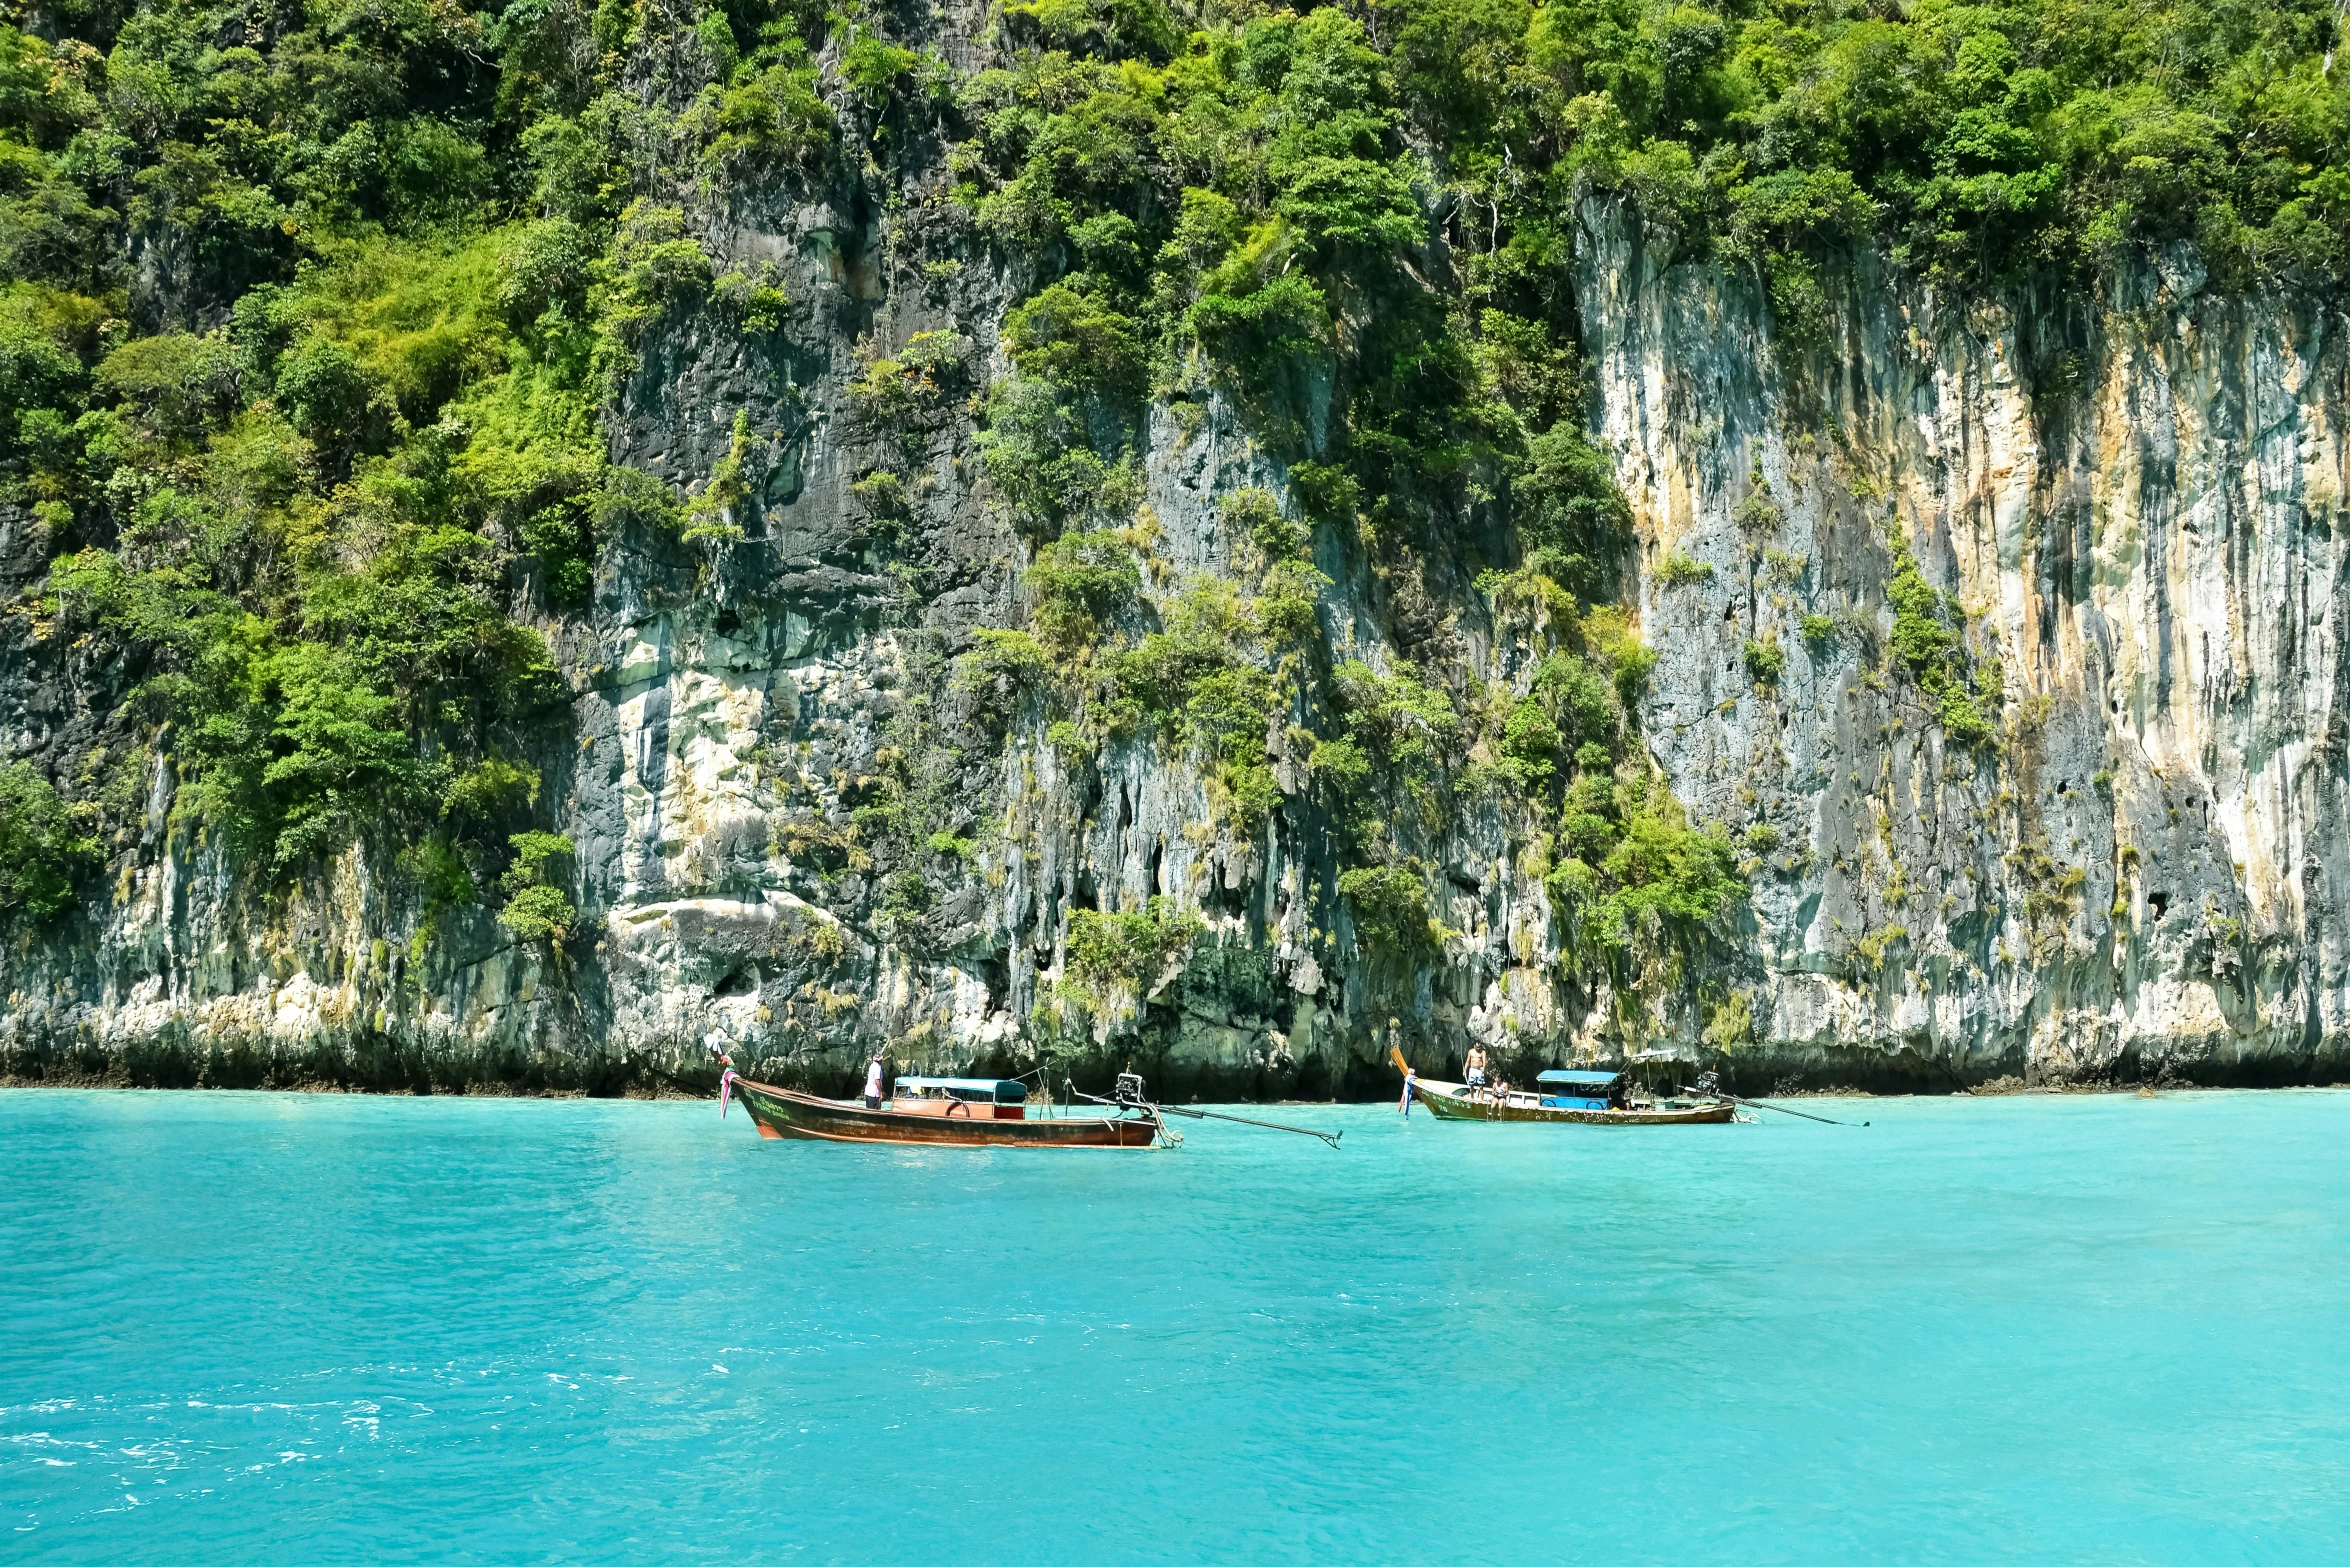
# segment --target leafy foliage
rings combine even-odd
[[[1140,590],[1140,573],[1134,565],[1128,540],[1118,532],[1102,530],[1068,534],[1043,548],[1025,576],[1025,583],[1036,598],[1036,622],[1048,641],[1063,649],[1081,648],[1099,635],[1103,622],[1131,603]]]
[[[1277,680],[1249,656],[1264,635],[1251,604],[1223,579],[1207,578],[1194,585],[1169,611],[1167,629],[1147,636],[1113,660],[1109,671],[1123,721],[1158,726],[1209,761],[1218,805],[1230,824],[1246,834],[1257,830],[1281,797],[1271,764],[1267,737],[1282,696]]]
[[[1405,0],[1389,7],[1397,84],[1415,118],[1439,134],[1451,170],[1499,206],[1498,227],[1525,228],[1580,179],[1632,192],[1652,222],[1693,248],[1711,246],[1758,263],[1791,325],[1816,308],[1819,258],[1858,237],[1884,236],[1898,260],[1967,281],[2086,266],[2124,246],[2193,238],[2222,269],[2338,275],[2344,259],[2338,152],[2349,107],[2330,74],[2335,20],[2323,5],[2260,2],[2191,10],[2040,4],[1988,7],[1933,0],[1886,12],[1823,4],[1637,7],[1616,3],[1493,4],[1485,0]]]
[[[1174,908],[1165,898],[1153,897],[1144,910],[1105,914],[1088,910],[1073,911],[1070,920],[1067,973],[1070,980],[1099,992],[1121,985],[1139,991],[1157,982],[1167,966],[1187,952],[1205,928],[1197,916]]]
[[[73,902],[76,881],[103,860],[99,842],[88,829],[87,813],[61,800],[53,787],[24,761],[0,765],[0,924],[21,928],[40,925],[64,911]]]
[[[999,734],[1008,726],[1026,692],[1044,680],[1049,664],[1044,650],[1030,634],[1018,630],[982,629],[976,633],[976,646],[957,661],[955,683],[970,701],[973,715],[984,725]]]
[[[1660,585],[1671,588],[1690,585],[1709,580],[1714,576],[1714,568],[1710,563],[1699,561],[1676,549],[1669,552],[1655,574]]]
[[[1938,722],[1952,738],[1968,745],[1988,740],[1991,727],[1976,699],[1980,693],[1996,704],[1998,693],[1990,681],[1978,693],[1961,631],[1950,623],[1955,619],[1963,626],[1963,612],[1954,599],[1928,584],[1908,544],[1897,536],[1894,542],[1894,575],[1887,589],[1896,611],[1891,651],[1929,699]]]
[[[1567,837],[1576,852],[1551,871],[1545,886],[1555,905],[1574,922],[1579,940],[1595,952],[1608,953],[1662,941],[1679,942],[1747,896],[1746,884],[1736,871],[1736,854],[1725,831],[1690,827],[1667,791],[1640,782],[1607,790],[1578,788],[1578,803],[1590,807],[1569,817]]]
[[[975,406],[986,494],[1026,535],[1035,631],[983,630],[951,676],[984,729],[1041,706],[1058,745],[1145,733],[1203,759],[1223,826],[1255,833],[1301,788],[1341,843],[1358,932],[1408,946],[1427,926],[1421,853],[1469,798],[1503,795],[1553,850],[1552,896],[1593,951],[1682,938],[1735,901],[1720,836],[1688,825],[1654,782],[1636,719],[1652,655],[1603,606],[1623,596],[1630,514],[1592,429],[1567,278],[1579,200],[1594,188],[1628,196],[1656,244],[1752,271],[1793,343],[1823,330],[1834,272],[1863,243],[1948,286],[2082,273],[2127,250],[2192,238],[2223,278],[2337,281],[2350,265],[2350,177],[2336,167],[2350,99],[2329,73],[2339,18],[2304,0],[2180,12],[2095,6],[1632,5],[1615,0],[1386,0],[1361,8],[1173,10],[1158,0],[1022,0],[966,75],[894,35],[880,13],[749,0],[683,12],[517,0],[492,7],[294,8],[259,20],[210,0],[154,0],[143,8],[70,4],[0,41],[0,487],[57,541],[39,624],[117,655],[194,811],[284,874],[374,832],[410,839],[430,898],[502,883],[509,927],[559,941],[575,916],[529,823],[539,780],[525,764],[560,699],[531,619],[585,607],[605,545],[631,531],[730,546],[758,503],[762,443],[746,417],[692,500],[611,462],[601,415],[639,379],[661,326],[704,310],[765,353],[804,312],[772,269],[712,253],[745,193],[852,169],[867,186],[904,147],[946,142],[956,204],[1027,294],[1001,324],[1002,378],[982,383],[975,338],[877,325],[848,392],[862,432],[899,450],[860,469],[856,489],[881,539],[909,522],[927,436]],[[1239,583],[1169,581],[1136,458],[1150,399],[1183,429],[1240,403],[1268,486],[1231,497],[1221,521]],[[1895,562],[1893,657],[1955,739],[1987,738],[1999,673],[1905,550]],[[1534,640],[1534,675],[1490,688],[1449,654],[1429,589],[1457,564]],[[82,862],[70,807],[12,781],[6,821],[67,886]],[[1315,558],[1363,565],[1378,640],[1325,649],[1354,604],[1325,600]],[[1767,547],[1782,517],[1761,488],[1738,513],[1753,571],[1792,588],[1805,563]],[[899,800],[889,842],[970,841]],[[897,865],[890,907],[909,917],[928,900],[924,872]],[[1666,589],[1707,581],[1715,568],[1673,552],[1655,573]],[[1786,652],[1767,636],[1745,649],[1755,679],[1778,678]],[[890,246],[916,230],[890,205]]]
[[[1137,323],[1111,306],[1097,290],[1082,290],[1056,283],[1014,309],[1006,317],[1004,333],[1007,353],[1022,372],[1072,391],[1111,397],[1134,394],[1143,385],[1144,349]]]
[[[1375,952],[1408,953],[1429,947],[1434,942],[1422,872],[1416,864],[1360,867],[1341,873],[1338,890],[1351,912],[1358,937]]]
[[[670,191],[686,170],[732,178],[819,162],[834,137],[801,25],[790,12],[707,13],[658,93],[622,85],[633,15],[521,0],[497,10],[298,8],[263,25],[204,0],[165,0],[139,9],[67,7],[55,41],[0,26],[0,428],[0,489],[35,510],[59,544],[42,607],[59,631],[103,637],[129,657],[138,714],[172,750],[187,806],[281,871],[360,836],[454,834],[493,870],[499,854],[478,833],[536,801],[535,777],[506,759],[544,724],[556,694],[545,650],[517,614],[532,598],[555,610],[584,604],[602,540],[624,526],[734,528],[742,439],[686,519],[656,480],[610,467],[597,407],[630,375],[652,322],[727,286],[747,318],[779,319],[790,303],[770,282],[720,279]],[[418,872],[444,892],[473,878]]]
[[[557,880],[562,862],[571,859],[577,850],[569,835],[527,831],[510,838],[515,857],[500,881],[508,896],[498,919],[522,941],[560,944],[571,934],[578,914]]]

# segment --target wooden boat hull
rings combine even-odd
[[[1735,1120],[1735,1106],[1725,1101],[1678,1107],[1661,1106],[1635,1109],[1569,1109],[1497,1102],[1489,1098],[1472,1098],[1464,1086],[1416,1081],[1414,1098],[1439,1119],[1458,1120],[1559,1123],[1618,1126],[1721,1124]]]
[[[938,1146],[1065,1147],[1144,1148],[1157,1142],[1160,1131],[1156,1118],[1135,1116],[1017,1119],[876,1109],[749,1081],[737,1076],[733,1088],[763,1138]]]

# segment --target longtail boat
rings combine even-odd
[[[1655,1101],[1636,1097],[1624,1073],[1551,1070],[1538,1075],[1534,1090],[1464,1085],[1418,1077],[1397,1049],[1391,1047],[1391,1057],[1407,1079],[1403,1110],[1416,1100],[1441,1120],[1534,1122],[1616,1126],[1718,1124],[1735,1121],[1737,1105],[1719,1097],[1696,1096]]]
[[[742,1078],[721,1051],[720,1106],[722,1119],[732,1098],[739,1095],[762,1138],[841,1142],[969,1146],[1146,1148],[1156,1145],[1179,1146],[1183,1139],[1164,1124],[1167,1116],[1224,1121],[1316,1137],[1336,1149],[1343,1134],[1188,1107],[1156,1104],[1148,1099],[1143,1078],[1131,1072],[1119,1073],[1113,1097],[1105,1098],[1067,1089],[1071,1105],[1080,1100],[1113,1113],[1071,1114],[1045,1103],[1042,1115],[1030,1115],[1027,1086],[1022,1080],[902,1077],[878,1104],[826,1098]]]
[[[891,1095],[876,1108],[859,1101],[832,1099],[745,1079],[727,1067],[721,1080],[721,1115],[729,1096],[740,1098],[762,1138],[774,1139],[961,1146],[1148,1148],[1167,1135],[1154,1106],[1122,1103],[1112,1115],[1030,1116],[1025,1083],[1014,1080],[900,1077]]]

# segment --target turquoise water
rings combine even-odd
[[[1177,1152],[898,1152],[763,1142],[710,1105],[34,1091],[0,1093],[0,1536],[8,1561],[173,1563],[827,1561],[2343,1562],[2350,1551],[2350,1092],[1851,1103],[1867,1130],[1800,1124],[1625,1131],[1445,1125],[1371,1106],[1284,1112],[1348,1132],[1343,1146],[1210,1123]]]

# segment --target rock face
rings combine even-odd
[[[1819,1079],[1972,1082],[1997,1073],[2055,1080],[2164,1071],[2229,1082],[2337,1077],[2344,1068],[2343,881],[2343,351],[2332,315],[2312,300],[2212,297],[2188,254],[2110,277],[2104,299],[1950,302],[1861,265],[1800,386],[1779,371],[1751,293],[1710,272],[1662,267],[1623,212],[1587,206],[1577,274],[1604,428],[1652,563],[1673,546],[1720,567],[1711,582],[1668,589],[1644,573],[1641,606],[1660,659],[1646,729],[1677,793],[1705,815],[1772,821],[1788,847],[1755,882],[1756,1040],[1777,1073]],[[2008,744],[1997,764],[1949,744],[1914,700],[1869,677],[1877,642],[1889,634],[1887,518],[1897,520],[1931,581],[1956,593],[2006,670]],[[1732,509],[1758,472],[1784,502],[1786,550],[1809,561],[1800,585],[1746,593]],[[1745,628],[1774,622],[1792,651],[1775,692],[1750,687],[1732,668]],[[1787,634],[1796,609],[1831,612],[1838,632],[1814,643]]]
[[[591,615],[542,625],[571,689],[569,722],[537,759],[578,849],[576,896],[592,927],[559,950],[519,944],[483,909],[426,921],[383,852],[354,847],[292,890],[263,888],[175,815],[169,761],[150,764],[145,836],[66,923],[6,950],[3,1069],[16,1079],[610,1089],[705,1086],[713,1032],[764,1075],[839,1087],[884,1047],[902,1067],[1095,1073],[1133,1061],[1167,1092],[1243,1096],[1389,1093],[1391,1037],[1432,1071],[1481,1039],[1515,1069],[1647,1051],[1724,1067],[1736,1083],[1948,1088],[1992,1079],[2326,1080],[2350,1070],[2350,817],[2345,817],[2345,352],[2321,301],[2213,296],[2186,253],[2111,274],[2097,294],[1952,301],[1861,256],[1835,285],[1823,336],[1782,341],[1754,285],[1714,263],[1673,264],[1622,204],[1585,202],[1573,260],[1596,435],[1633,510],[1639,560],[1625,599],[1658,659],[1640,704],[1647,747],[1689,815],[1742,833],[1751,900],[1670,982],[1627,996],[1560,955],[1556,922],[1511,801],[1478,800],[1408,844],[1448,940],[1412,961],[1373,957],[1335,891],[1339,853],[1277,721],[1268,739],[1287,799],[1260,833],[1223,826],[1201,758],[1144,734],[1073,748],[1033,700],[996,712],[953,673],[980,628],[1021,625],[1032,545],[1001,520],[981,483],[974,399],[1004,368],[1000,323],[1034,284],[992,260],[930,174],[700,217],[704,246],[728,266],[780,266],[798,310],[779,342],[750,341],[712,307],[663,319],[610,423],[614,457],[692,491],[735,449],[748,488],[737,541],[702,550],[642,533],[606,545]],[[1239,406],[1214,397],[1151,408],[1138,454],[1149,595],[1242,570],[1223,502],[1251,486],[1287,495],[1288,472]],[[1397,644],[1391,600],[1354,540],[1325,525],[1314,540],[1324,649],[1383,667],[1402,657],[1523,692],[1533,659],[1464,572],[1430,572],[1443,649]],[[1964,606],[1971,659],[2003,672],[1988,741],[1961,745],[1890,660],[1903,562]],[[6,652],[6,746],[54,764],[115,737],[108,672],[17,628]],[[1142,912],[1157,897],[1203,930],[1066,1026],[1048,1004],[1068,978],[1073,911]],[[932,366],[914,396],[878,412],[856,390],[873,363],[927,333]],[[868,812],[915,801],[931,833],[926,857],[879,850]],[[10,517],[6,564],[19,587],[39,580],[40,540]],[[1776,677],[1758,679],[1750,643],[1780,651]]]

